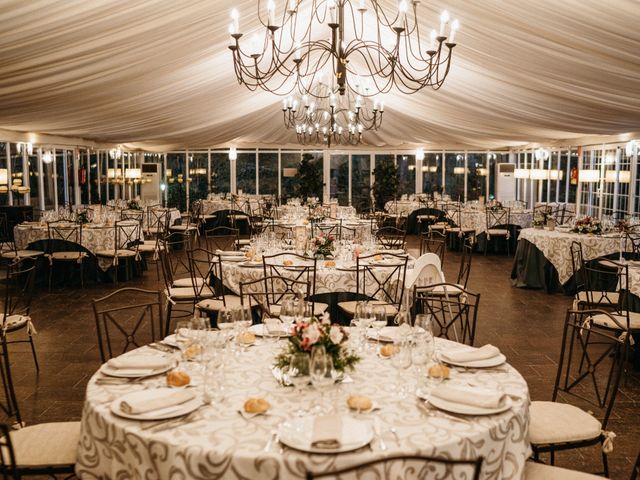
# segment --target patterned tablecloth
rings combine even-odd
[[[390,201],[385,204],[385,209],[388,213],[402,215],[407,216],[411,214],[415,210],[421,208],[419,202],[413,201]]]
[[[474,229],[477,234],[486,233],[486,212],[483,210],[463,210],[461,213],[461,219],[462,227],[468,229]],[[531,211],[512,211],[510,214],[510,224],[519,226],[523,228],[528,228],[532,226],[533,214]]]
[[[528,228],[520,231],[519,240],[526,240],[536,246],[556,269],[558,273],[558,278],[561,285],[565,284],[573,274],[571,254],[570,248],[573,241],[579,241],[582,245],[584,260],[591,260],[598,257],[620,252],[620,236],[616,234],[599,236],[593,235],[572,233],[564,231]]]
[[[210,199],[206,200],[201,200],[204,215],[210,215],[218,211],[225,210],[234,210],[239,209],[251,214],[245,210],[246,204],[246,200],[240,199],[235,202],[223,199]],[[253,198],[250,202],[251,209],[254,213],[259,211],[259,201]]]
[[[240,354],[226,356],[225,366],[216,371],[216,380],[225,398],[201,408],[193,421],[155,433],[142,429],[144,422],[123,419],[110,412],[110,404],[125,392],[164,385],[164,376],[145,380],[141,383],[116,386],[96,385],[95,380],[103,375],[97,372],[87,386],[76,470],[77,475],[84,479],[106,478],[185,479],[290,479],[304,478],[306,469],[324,472],[388,455],[401,453],[472,459],[482,455],[485,459],[481,479],[522,479],[525,460],[531,453],[527,438],[529,414],[528,388],[522,376],[510,366],[487,370],[456,370],[452,381],[503,390],[513,396],[513,407],[502,414],[470,417],[460,420],[437,411],[428,416],[416,405],[416,398],[411,392],[405,399],[397,395],[398,373],[389,361],[379,359],[374,352],[367,352],[352,374],[353,383],[341,383],[327,394],[337,413],[355,416],[363,422],[373,422],[374,415],[380,418],[382,436],[389,449],[383,452],[375,438],[370,447],[335,455],[306,453],[276,444],[265,453],[265,446],[280,423],[291,418],[294,411],[300,407],[308,409],[318,394],[310,387],[303,389],[301,394],[279,384],[272,375],[271,368],[278,344],[262,341]],[[247,419],[238,413],[247,397],[265,397],[273,405],[270,414]],[[349,413],[345,405],[346,397],[357,392],[371,397],[380,408],[377,412],[366,414]],[[395,464],[398,473],[378,472],[372,478],[403,478],[402,464]],[[411,371],[402,373],[410,388],[415,385],[415,374]],[[437,340],[440,350],[450,348],[452,342]],[[388,429],[393,426],[397,431],[397,443]],[[202,395],[202,387],[195,387],[196,395]],[[453,478],[450,472],[437,478]],[[139,351],[153,352],[147,346]]]

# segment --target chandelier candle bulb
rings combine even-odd
[[[234,9],[231,10],[231,14],[230,14],[234,31],[234,33],[239,33],[239,14],[238,10],[234,8]]]
[[[435,47],[436,43],[437,33],[435,29],[432,29],[430,35],[430,44],[428,52],[435,52]]]
[[[451,27],[451,31],[449,41],[451,44],[455,43],[455,35],[460,25],[459,26],[459,22],[456,18],[452,23]]]
[[[445,30],[446,26],[448,23],[450,18],[449,14],[447,10],[444,10],[441,15],[440,18],[440,29],[439,36],[444,38],[445,34]]]
[[[268,24],[270,26],[274,26],[275,24],[275,4],[273,0],[269,0],[267,4]]]
[[[399,26],[402,26],[406,18],[406,15],[408,7],[406,2],[405,0],[401,0],[399,4]]]

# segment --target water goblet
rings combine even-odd
[[[373,317],[372,326],[376,332],[377,346],[379,349],[380,341],[381,329],[387,326],[387,321],[386,308],[382,305],[378,305],[373,308]]]
[[[308,384],[310,376],[310,362],[309,355],[305,353],[295,353],[291,355],[287,374],[290,382],[293,384],[296,398],[300,398],[302,387]],[[298,416],[302,416],[307,412],[301,407],[294,413]]]

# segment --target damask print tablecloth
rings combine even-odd
[[[478,234],[485,233],[487,224],[486,219],[486,212],[483,210],[462,210],[461,215],[461,227],[467,229],[473,229]],[[528,228],[532,226],[533,215],[531,211],[511,211],[509,222],[512,225],[517,225],[523,228]],[[452,217],[454,216],[454,212],[450,211],[447,213]]]
[[[493,389],[500,388],[512,396],[513,407],[501,414],[453,419],[438,412],[426,416],[418,406],[413,392],[402,398],[397,395],[398,374],[388,361],[379,359],[373,351],[365,353],[362,361],[350,375],[354,382],[339,384],[325,395],[337,413],[357,416],[362,422],[373,422],[374,415],[379,417],[387,451],[381,451],[379,442],[375,437],[370,447],[340,454],[309,454],[276,444],[266,453],[265,446],[280,423],[291,418],[298,408],[309,409],[319,395],[309,386],[299,394],[277,383],[271,372],[274,354],[283,346],[261,340],[258,345],[236,355],[228,355],[225,366],[218,371],[216,378],[224,399],[202,407],[193,421],[156,433],[141,429],[145,422],[122,419],[111,413],[110,404],[125,393],[138,389],[164,386],[164,376],[122,386],[96,385],[95,380],[103,375],[97,372],[87,386],[76,469],[77,475],[83,479],[137,478],[142,479],[302,479],[307,469],[323,472],[398,453],[470,459],[484,457],[481,479],[522,479],[525,460],[531,453],[527,438],[529,415],[528,389],[525,381],[515,369],[507,365],[497,369],[466,371],[456,370],[457,381]],[[268,415],[246,419],[237,412],[248,397],[263,397],[273,405]],[[347,411],[345,398],[354,393],[367,395],[381,408],[377,412],[357,415]],[[402,464],[393,464],[394,472],[380,471],[371,478],[403,478]],[[412,391],[415,384],[414,371],[403,372]],[[453,342],[437,339],[440,350],[449,349]],[[193,387],[195,395],[202,396],[202,387]],[[390,432],[389,427],[396,427],[398,442]],[[437,478],[453,479],[450,472]]]
[[[561,285],[566,283],[573,275],[571,252],[570,248],[573,241],[581,242],[584,260],[591,260],[595,258],[619,252],[620,248],[620,239],[619,235],[603,236],[572,233],[564,231],[528,228],[520,231],[519,241],[528,241],[541,251],[548,261],[554,266],[558,273],[558,278]]]
[[[421,208],[419,202],[413,201],[390,201],[385,204],[385,209],[388,213],[393,214],[408,216],[415,210]]]

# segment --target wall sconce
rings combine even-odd
[[[626,144],[625,149],[626,155],[629,157],[635,155],[637,155],[640,150],[640,143],[639,143],[635,140],[631,140]]]
[[[49,164],[53,162],[53,154],[51,150],[45,150],[42,154],[42,162],[45,164]]]
[[[546,160],[549,158],[550,154],[549,150],[543,149],[544,148],[539,148],[534,151],[534,155],[536,160]]]
[[[25,143],[17,142],[19,143],[16,143],[17,152],[20,153],[25,153],[25,152],[29,155],[33,155],[33,144],[29,142]]]
[[[486,168],[481,167],[476,169],[476,174],[479,176],[487,176],[488,174],[488,169]]]
[[[466,167],[454,167],[453,172],[456,175],[464,175],[466,169],[464,168]]]
[[[139,179],[142,177],[140,168],[129,168],[125,170],[125,178],[130,179]]]

